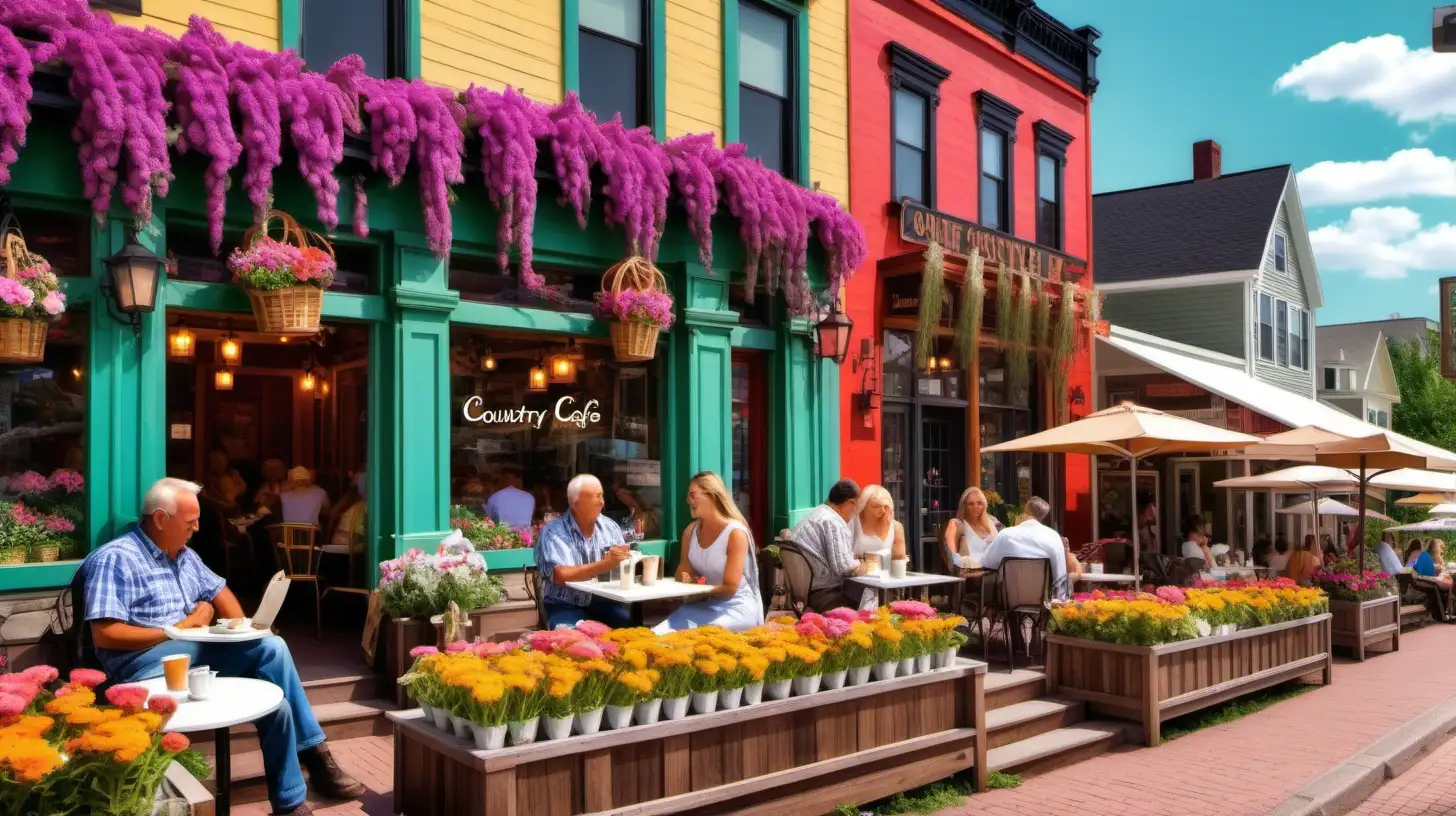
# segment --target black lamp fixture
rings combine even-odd
[[[165,274],[165,260],[138,242],[136,233],[132,231],[123,247],[104,261],[108,274],[102,283],[103,292],[126,318],[121,322],[129,322],[135,335],[141,335],[141,314],[155,310],[161,280]]]
[[[816,354],[822,359],[830,359],[841,366],[848,355],[850,338],[854,324],[852,320],[840,310],[836,301],[826,316],[816,324]]]

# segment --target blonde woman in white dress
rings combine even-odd
[[[958,503],[956,517],[947,524],[944,536],[944,545],[961,558],[961,567],[978,567],[991,543],[1002,528],[1000,522],[990,514],[985,494],[980,487],[972,486],[963,492]]]
[[[695,583],[700,576],[715,588],[701,600],[685,603],[654,629],[660,634],[711,625],[737,632],[764,624],[764,611],[759,588],[756,553],[747,523],[721,478],[712,472],[702,472],[691,478],[686,501],[694,521],[684,532],[681,541],[682,558],[675,578],[681,583]]]
[[[894,518],[893,500],[887,489],[878,485],[869,485],[861,492],[851,524],[853,554],[858,559],[865,555],[888,556],[890,560],[906,559],[906,535],[902,524]],[[859,591],[861,599],[860,609],[875,609],[877,598],[875,591],[858,584],[850,585],[846,583],[846,593],[853,597],[855,591]]]

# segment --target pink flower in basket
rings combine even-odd
[[[53,515],[45,517],[44,521],[44,525],[47,531],[54,533],[70,533],[75,531],[75,525],[70,521],[62,517]]]
[[[21,279],[30,280],[44,280],[51,271],[51,267],[47,260],[41,259],[38,262],[28,267],[19,270],[18,275]]]
[[[596,301],[595,314],[601,318],[622,321],[634,321],[653,325],[663,330],[669,329],[675,319],[672,297],[665,292],[629,290],[616,293],[608,292],[598,292],[595,297]]]
[[[34,525],[40,523],[40,517],[22,504],[18,503],[12,506],[10,515],[12,520],[17,524],[25,526]]]
[[[34,303],[35,294],[31,289],[20,282],[9,278],[0,278],[0,300],[9,306],[21,309],[28,308]]]
[[[48,315],[56,316],[61,314],[65,311],[66,305],[65,295],[59,291],[51,291],[42,300],[42,307]]]

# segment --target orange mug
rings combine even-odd
[[[188,673],[190,665],[190,657],[184,653],[165,657],[161,661],[166,684],[169,691],[176,692],[188,691]]]

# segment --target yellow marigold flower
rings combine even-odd
[[[719,670],[719,665],[716,661],[708,659],[700,659],[693,662],[695,666],[700,673],[710,677],[718,674]]]
[[[0,741],[0,767],[8,767],[18,781],[29,784],[38,782],[63,764],[60,754],[44,740],[34,737],[25,737],[12,740]]]
[[[0,747],[10,740],[36,739],[41,737],[50,730],[54,723],[53,718],[37,715],[21,715],[17,721],[0,729]]]

